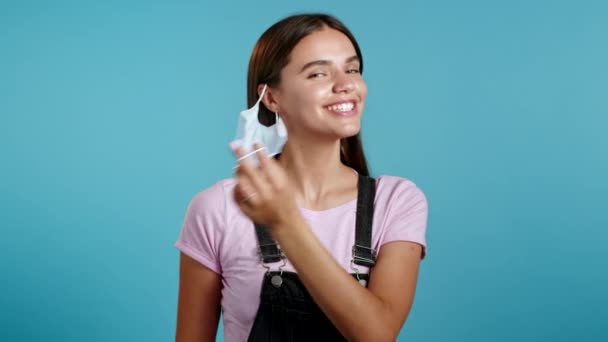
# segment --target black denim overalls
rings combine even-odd
[[[285,258],[276,242],[271,237],[263,225],[255,225],[261,260],[267,270],[262,283],[260,303],[248,340],[250,342],[330,341],[345,341],[345,339],[333,325],[313,300],[296,273],[280,270],[285,264]],[[367,288],[368,274],[359,274],[353,263],[372,268],[375,263],[375,251],[371,248],[372,230],[372,223],[375,193],[375,178],[359,175],[356,220],[355,243],[352,249],[353,257],[351,261],[351,268],[356,272],[351,275]],[[270,271],[268,263],[283,262],[278,271]]]

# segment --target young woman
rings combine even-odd
[[[394,341],[405,322],[413,302],[420,262],[425,254],[426,243],[427,203],[423,193],[411,180],[393,176],[370,178],[360,139],[360,121],[368,89],[362,77],[363,59],[357,42],[348,29],[334,17],[321,14],[303,14],[285,18],[268,29],[257,42],[250,60],[248,75],[248,106],[254,108],[259,99],[259,119],[266,129],[284,124],[288,139],[277,156],[270,157],[256,144],[257,163],[247,156],[247,150],[235,143],[232,147],[240,162],[234,178],[223,180],[196,195],[188,206],[181,234],[176,244],[181,253],[176,341],[215,341],[219,318],[223,314],[225,341]]]

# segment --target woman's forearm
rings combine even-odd
[[[296,214],[289,224],[282,224],[273,227],[273,237],[277,240],[283,251],[298,273],[300,279],[315,301],[342,334],[350,341],[394,341],[398,333],[389,322],[390,308],[383,301],[357,282],[347,271],[343,269],[315,236],[306,222],[301,216]]]

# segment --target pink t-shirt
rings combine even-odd
[[[188,206],[180,236],[175,245],[178,249],[210,269],[222,275],[222,304],[225,341],[246,341],[259,306],[262,280],[266,270],[261,264],[257,250],[257,243],[254,226],[251,220],[242,213],[233,199],[232,192],[237,182],[233,178],[222,180],[195,195]],[[372,247],[379,251],[383,244],[393,241],[413,241],[423,246],[422,259],[426,252],[427,201],[423,192],[410,180],[393,176],[379,176],[377,182],[372,237]],[[354,273],[350,266],[355,235],[356,198],[344,204],[324,211],[316,211],[300,208],[302,214],[317,237],[348,273]],[[289,261],[283,270],[296,272]],[[358,265],[359,273],[367,273],[368,268]],[[275,263],[270,270],[274,270],[279,263]]]

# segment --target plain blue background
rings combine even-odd
[[[352,30],[362,46],[369,94],[363,121],[364,142],[374,175],[391,174],[413,179],[429,199],[428,258],[423,261],[415,303],[400,341],[605,341],[608,316],[608,220],[607,216],[608,172],[608,5],[603,1],[424,1],[381,2],[265,1],[218,2],[190,1],[4,1],[0,6],[0,220],[2,236],[0,240],[0,341],[170,341],[174,337],[178,276],[178,252],[174,247],[187,205],[194,194],[231,174],[233,159],[227,147],[235,132],[238,112],[245,108],[246,67],[253,45],[265,28],[284,16],[301,11],[326,11],[339,16]]]

